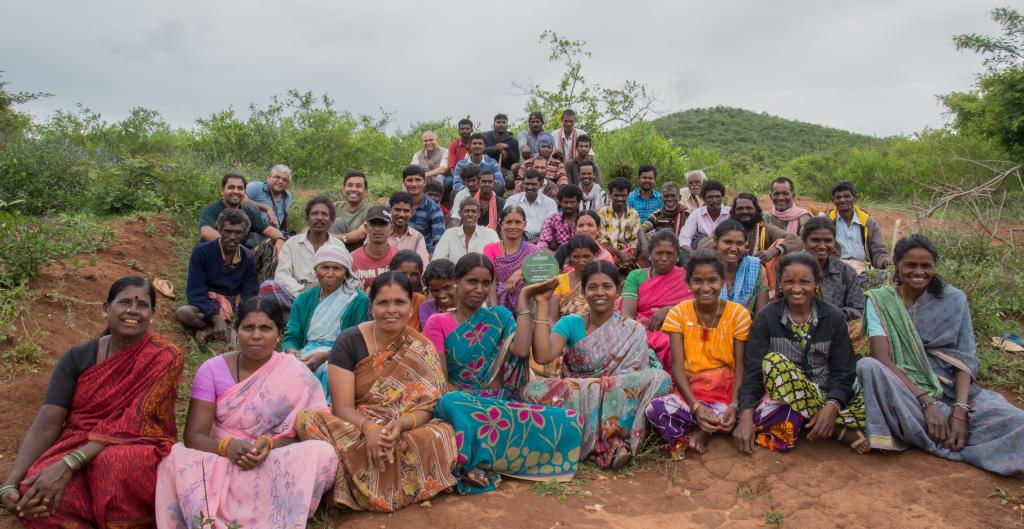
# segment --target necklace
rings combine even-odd
[[[904,304],[905,308],[910,314],[912,320],[916,320],[917,305],[915,301],[908,306],[907,303],[907,298],[904,292],[903,284],[899,285],[899,294]]]
[[[721,298],[716,299],[716,307],[714,311],[715,317],[713,325],[708,327],[703,317],[697,309],[696,304],[694,304],[694,310],[700,322],[701,342],[707,342],[710,338],[711,329],[717,329],[721,316],[720,310],[721,306]]]
[[[373,341],[373,348],[371,354],[375,355],[381,352],[385,349],[389,349],[392,345],[396,343],[404,337],[405,333],[404,328],[393,341],[386,345],[383,349],[378,347],[379,343],[377,337],[377,333],[376,322],[371,322],[371,337]]]

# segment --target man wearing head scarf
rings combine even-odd
[[[545,164],[542,172],[545,176],[544,193],[550,196],[557,195],[557,190],[568,184],[568,178],[563,161],[553,156],[555,141],[551,134],[543,133],[538,137],[538,151],[536,156],[520,164],[516,178],[515,192],[522,192],[522,178],[527,170],[534,169],[537,165],[537,170],[541,172],[541,164]],[[542,158],[544,162],[537,162]]]

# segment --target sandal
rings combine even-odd
[[[626,446],[620,446],[616,451],[611,461],[611,468],[617,470],[621,468],[630,462],[632,455],[628,447]]]
[[[485,473],[476,469],[472,469],[467,471],[466,471],[463,477],[463,481],[471,486],[478,488],[486,488],[490,486],[490,482]]]
[[[862,430],[851,430],[856,433],[856,438],[848,445],[857,455],[863,455],[870,451],[870,445]],[[845,442],[843,440],[846,436],[848,428],[844,426],[840,432],[836,439],[841,442]]]
[[[167,298],[171,299],[175,299],[176,296],[174,292],[173,284],[169,281],[165,279],[154,279],[152,282],[153,287],[158,293]]]

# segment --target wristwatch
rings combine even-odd
[[[340,237],[343,243],[347,244],[347,233],[343,234]]]

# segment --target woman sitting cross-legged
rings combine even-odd
[[[392,512],[413,503],[429,499],[456,484],[452,471],[456,456],[455,436],[451,425],[432,419],[432,411],[444,388],[442,365],[432,344],[417,331],[407,326],[412,310],[412,288],[406,275],[391,270],[376,277],[369,291],[374,320],[341,332],[331,353],[329,371],[333,412],[312,410],[300,416],[297,425],[301,439],[325,439],[335,447],[340,461],[334,487],[334,502],[353,509]]]
[[[457,307],[455,311],[435,314],[425,323],[424,334],[445,354],[441,356],[451,392],[441,397],[435,409],[435,416],[454,425],[459,455],[456,473],[462,478],[457,489],[463,493],[483,492],[495,488],[500,481],[499,473],[523,479],[569,481],[574,476],[580,454],[581,418],[575,410],[520,403],[520,391],[527,381],[528,369],[526,361],[532,340],[529,323],[530,308],[521,308],[514,317],[504,306],[484,307],[485,302],[494,284],[494,266],[480,253],[469,253],[461,258],[455,267]],[[517,335],[519,324],[527,331]]]
[[[662,331],[668,334],[673,358],[672,373],[676,384],[674,393],[655,399],[646,409],[646,416],[668,445],[673,459],[682,460],[687,448],[703,454],[709,437],[716,432],[730,433],[736,424],[740,382],[743,377],[743,354],[751,324],[750,312],[736,303],[721,299],[720,294],[725,274],[725,263],[719,255],[709,250],[698,250],[687,260],[686,271],[687,282],[694,298],[675,305],[667,316]]]
[[[184,444],[176,444],[160,465],[156,488],[156,518],[158,527],[192,527],[203,519],[212,519],[215,527],[227,527],[232,521],[247,529],[302,527],[315,511],[324,493],[331,486],[338,460],[331,446],[321,441],[299,442],[293,426],[299,413],[306,408],[326,409],[327,405],[321,386],[309,369],[294,356],[273,350],[281,336],[283,309],[273,298],[254,297],[242,303],[236,320],[239,350],[211,358],[200,367],[195,376],[184,435]]]
[[[298,358],[315,373],[329,399],[327,369],[327,358],[339,333],[366,320],[368,303],[366,295],[360,288],[360,282],[350,274],[352,263],[350,254],[339,246],[324,245],[315,254],[313,268],[318,285],[302,292],[295,298],[282,343],[282,349]]]
[[[739,393],[739,418],[733,434],[737,447],[745,453],[751,453],[755,442],[774,451],[787,451],[793,447],[806,420],[809,441],[834,438],[848,445],[857,453],[865,453],[869,448],[863,433],[865,425],[863,395],[854,388],[856,362],[844,315],[840,309],[813,296],[822,276],[817,260],[803,251],[783,256],[778,269],[782,298],[771,303],[755,316],[744,355],[744,373]]]
[[[738,303],[756,315],[769,301],[768,285],[765,270],[757,256],[748,255],[747,242],[747,233],[743,225],[733,219],[725,219],[714,231],[714,248],[724,259],[726,266],[725,283],[722,290],[723,299]]]
[[[148,331],[156,306],[155,289],[145,278],[130,275],[112,283],[104,307],[108,328],[101,337],[70,349],[57,362],[39,412],[28,431],[0,491],[0,506],[29,528],[100,527],[151,527],[153,523],[154,488],[159,460],[168,454],[176,436],[174,405],[185,356],[174,345]]]
[[[646,326],[648,346],[653,349],[664,369],[671,375],[672,363],[668,336],[661,331],[666,316],[671,309],[678,304],[694,297],[687,285],[685,272],[678,266],[679,254],[678,237],[670,231],[664,230],[655,233],[649,241],[651,267],[634,270],[627,276],[623,289],[621,303],[621,312],[624,317],[635,319]]]
[[[902,450],[914,446],[945,459],[965,462],[989,471],[1010,476],[1024,473],[1024,411],[1013,406],[996,392],[979,388],[973,383],[979,372],[973,329],[967,299],[961,290],[942,282],[935,270],[939,252],[924,235],[911,235],[899,241],[894,248],[896,284],[869,291],[865,319],[873,357],[860,360],[857,370],[864,391],[871,447],[884,450]]]
[[[643,412],[652,399],[669,392],[671,380],[657,361],[651,362],[644,325],[615,313],[614,305],[621,288],[617,267],[605,261],[592,261],[585,270],[581,281],[590,312],[581,316],[573,314],[561,318],[552,330],[549,320],[542,316],[547,313],[552,290],[557,285],[558,279],[525,287],[518,306],[527,307],[531,298],[536,301],[538,316],[533,325],[533,355],[540,365],[561,357],[564,378],[536,378],[522,391],[525,402],[575,409],[584,419],[583,440],[580,457],[592,457],[599,467],[620,468],[637,453],[646,432],[646,422]]]

